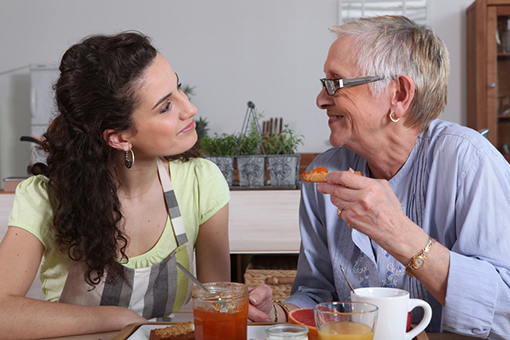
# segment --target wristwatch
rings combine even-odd
[[[416,270],[424,265],[426,261],[428,253],[432,246],[436,241],[435,239],[429,236],[429,238],[427,244],[423,250],[419,253],[413,257],[411,259],[409,263],[406,267],[406,272],[410,277],[414,276],[412,271]]]

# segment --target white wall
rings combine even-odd
[[[248,100],[253,101],[266,118],[283,117],[285,122],[305,136],[300,152],[321,152],[328,147],[329,130],[325,114],[315,106],[315,98],[320,89],[319,78],[323,76],[323,63],[334,36],[327,28],[337,23],[337,0],[223,0],[219,1],[201,0],[96,0],[78,1],[56,0],[0,0],[0,73],[35,63],[57,64],[63,52],[71,45],[87,35],[97,33],[112,33],[132,29],[139,30],[152,37],[156,46],[167,58],[184,83],[195,87],[195,95],[191,100],[199,109],[198,116],[208,118],[210,132],[239,132],[241,128]],[[30,135],[29,67],[0,76],[0,178],[23,175],[30,160],[29,143],[19,141],[20,135]],[[429,24],[444,40],[450,50],[452,69],[449,90],[449,104],[442,119],[466,124],[465,63],[465,10],[473,0],[429,0]]]

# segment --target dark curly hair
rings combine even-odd
[[[113,36],[99,35],[91,36],[69,48],[61,59],[60,76],[54,86],[57,106],[59,113],[43,136],[42,148],[48,152],[47,165],[43,173],[48,175],[54,213],[53,223],[59,248],[73,260],[85,262],[88,269],[85,275],[86,282],[93,286],[99,283],[107,268],[116,276],[121,273],[117,259],[128,260],[125,251],[128,242],[122,224],[121,204],[117,195],[116,173],[112,166],[114,151],[105,139],[104,132],[108,130],[120,132],[133,128],[132,114],[139,102],[137,93],[143,81],[145,71],[153,62],[157,54],[149,38],[138,32],[124,32]],[[170,157],[183,160],[196,156],[193,150],[187,153]]]

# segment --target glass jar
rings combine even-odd
[[[197,340],[247,340],[247,318],[249,302],[248,299],[248,290],[246,285],[241,283],[221,282],[215,283],[205,283],[204,285],[209,291],[205,291],[197,286],[193,286],[193,310],[195,329],[195,335]]]
[[[308,340],[308,328],[303,326],[291,324],[279,324],[271,326],[266,328],[266,333],[267,335],[266,340]]]

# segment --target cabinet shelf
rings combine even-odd
[[[489,129],[489,141],[495,146],[510,145],[510,114],[500,114],[506,111],[506,106],[510,105],[510,53],[503,51],[496,38],[498,34],[502,37],[502,32],[507,26],[510,19],[510,0],[475,0],[466,11],[467,83],[467,125],[478,131],[485,129]],[[510,155],[505,155],[506,159],[510,161]]]

